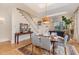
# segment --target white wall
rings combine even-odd
[[[19,13],[18,15],[18,10],[17,12],[15,8],[18,8],[16,7],[23,9],[23,10],[27,10],[27,12],[29,12],[33,14],[34,14],[34,12],[26,6],[23,4],[9,4],[3,3],[5,4],[0,4],[0,19],[2,18],[6,19],[4,21],[0,20],[0,43],[1,42],[9,40],[11,40],[12,43],[14,43],[14,33],[19,31],[19,23],[21,22],[26,23],[26,21]],[[29,35],[25,35],[21,37],[20,39],[24,40],[22,39],[28,39],[29,37]]]
[[[24,10],[32,14],[32,15],[36,13],[30,9],[26,6],[22,4],[0,4],[0,19],[3,18],[4,18],[3,22],[1,19],[0,22],[0,42],[7,41],[7,40],[11,40],[12,43],[14,43],[15,37],[14,39],[15,32],[19,32],[19,23],[28,23],[24,17],[19,13],[20,12],[15,9],[18,8],[19,8]],[[28,35],[22,35],[24,36],[20,36],[20,42],[22,40],[29,39],[30,36]],[[36,23],[37,19],[38,20],[40,19],[35,17],[34,19]],[[32,27],[34,27],[37,28],[35,27],[33,22],[29,21],[33,24]],[[30,18],[28,19],[30,20]],[[27,16],[26,15],[26,17],[27,17]]]
[[[73,20],[74,18],[74,37],[79,43],[79,7],[78,9],[75,13],[74,16]]]
[[[22,16],[16,8],[13,8],[12,11],[12,43],[14,43],[15,36],[14,36],[16,32],[19,32],[20,30],[20,23],[27,23],[28,24],[27,20]],[[24,35],[20,36],[20,41],[25,40],[26,38],[26,40],[30,38],[29,34]]]
[[[0,6],[0,37],[0,42],[6,41],[11,39],[11,14],[10,16],[11,12],[10,8],[6,8],[2,6]],[[2,18],[4,18],[4,20],[1,19]]]

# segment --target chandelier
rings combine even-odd
[[[46,2],[45,9],[45,16],[43,17],[42,18],[44,24],[50,23],[49,22],[50,17],[48,16],[47,15],[47,4]]]
[[[47,24],[45,23],[49,23],[49,21],[50,17],[46,16],[42,18],[43,22],[43,23]]]

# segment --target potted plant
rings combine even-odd
[[[68,29],[68,25],[69,25],[73,22],[69,19],[68,19],[64,16],[62,16],[62,21],[64,21],[65,25],[65,29],[67,30]]]

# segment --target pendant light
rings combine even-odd
[[[47,16],[47,2],[45,5],[45,15],[42,19],[44,24],[50,23],[49,22],[50,17]]]

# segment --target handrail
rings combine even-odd
[[[33,21],[33,19],[31,14],[19,8],[15,8],[20,11],[20,12],[24,17],[31,25],[32,26],[34,25],[27,19],[27,18],[24,14],[24,13],[28,15],[31,19],[32,23]],[[32,27],[34,29],[35,31],[35,27]],[[38,32],[37,29],[36,32]]]
[[[31,14],[19,8],[16,9],[26,13],[27,15],[28,13],[28,17],[29,15],[32,20],[33,22],[33,19]]]

